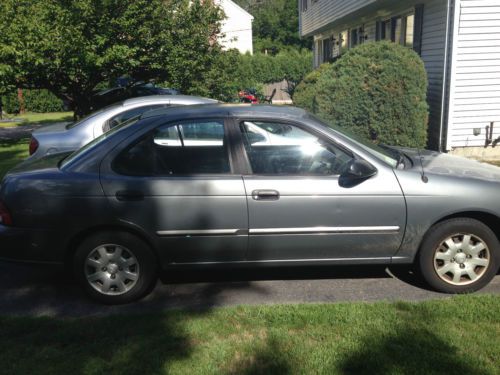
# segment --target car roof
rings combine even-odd
[[[172,117],[195,116],[223,116],[227,115],[247,117],[258,116],[267,116],[279,118],[281,117],[286,118],[286,117],[301,118],[307,116],[307,112],[299,108],[290,106],[253,104],[213,104],[211,105],[198,105],[179,107],[162,108],[149,111],[141,116],[141,119],[167,115]]]
[[[141,104],[156,103],[186,104],[219,103],[217,100],[213,99],[195,96],[183,95],[153,95],[149,96],[137,97],[124,100],[122,104],[124,106],[129,106]]]

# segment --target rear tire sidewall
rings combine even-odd
[[[82,286],[85,291],[92,299],[105,304],[123,304],[135,301],[145,296],[154,288],[157,277],[156,257],[145,242],[136,236],[126,232],[110,232],[96,233],[86,238],[76,250],[73,261],[73,271],[77,280]],[[93,250],[100,246],[107,244],[113,244],[121,246],[125,248],[135,256],[139,265],[139,277],[135,285],[128,291],[119,295],[106,295],[101,293],[92,287],[87,280],[85,273],[85,263],[87,258]]]
[[[440,292],[456,294],[463,293],[472,293],[482,288],[488,284],[497,273],[500,262],[500,244],[498,239],[491,229],[478,220],[466,218],[452,219],[439,223],[432,227],[426,235],[422,243],[419,254],[418,262],[421,275],[432,288]],[[439,245],[447,238],[458,233],[469,233],[477,236],[483,240],[489,248],[490,254],[490,262],[484,274],[475,282],[465,285],[453,285],[448,283],[441,279],[435,270],[434,265],[434,259],[435,253]]]

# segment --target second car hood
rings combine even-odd
[[[396,148],[412,159],[415,168],[421,168],[420,160],[422,160],[422,164],[425,172],[429,174],[449,175],[456,177],[472,178],[488,180],[500,181],[500,168],[489,164],[480,162],[475,160],[443,153],[426,150],[419,150],[404,148]]]

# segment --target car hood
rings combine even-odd
[[[63,132],[67,131],[67,128],[68,122],[60,122],[62,123],[58,123],[49,125],[45,125],[39,128],[32,133],[36,134],[48,133],[59,132]]]
[[[471,178],[489,180],[500,182],[500,168],[490,164],[484,163],[471,159],[433,151],[404,148],[395,148],[401,151],[412,160],[414,168],[420,169],[422,165],[426,174],[447,175],[456,177]]]

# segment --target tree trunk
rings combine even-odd
[[[0,120],[4,119],[3,118],[3,107],[2,98],[0,95]]]
[[[91,106],[90,95],[88,96],[83,95],[79,95],[74,97],[73,101],[71,103],[71,107],[73,108],[74,112],[74,116],[75,120],[79,119],[91,113]]]
[[[24,114],[25,112],[25,103],[23,95],[23,90],[20,88],[19,87],[17,91],[19,106],[19,112],[20,114]]]

